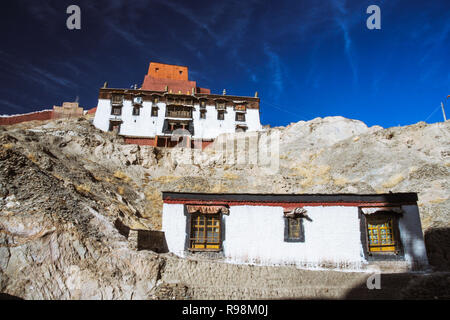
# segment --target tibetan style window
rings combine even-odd
[[[222,214],[228,214],[228,208],[221,206],[202,206],[188,205],[187,210],[189,217],[190,224],[189,228],[188,245],[188,249],[192,251],[220,251],[222,247]]]
[[[218,120],[224,120],[224,116],[225,112],[224,110],[218,110],[217,117]]]
[[[157,117],[158,115],[158,107],[152,107],[151,112],[151,116],[153,117]]]
[[[226,105],[225,102],[217,102],[216,105],[216,109],[219,110],[224,110],[226,109]]]
[[[284,238],[284,242],[305,242],[304,231],[303,220],[308,217],[306,215],[306,210],[302,208],[296,208],[291,210],[285,211],[284,216],[285,223]]]
[[[235,120],[238,121],[245,121],[245,113],[237,112],[236,111],[236,116]]]
[[[192,118],[192,108],[190,107],[178,105],[173,105],[171,106],[167,106],[166,109],[166,117],[183,118]]]
[[[140,108],[138,107],[133,107],[133,116],[139,116],[140,114]]]
[[[194,214],[191,219],[191,249],[220,249],[220,215],[214,215]]]
[[[401,255],[401,247],[398,224],[398,220],[402,213],[402,209],[398,207],[394,208],[361,208],[361,216],[362,232],[364,239],[362,239],[365,244],[366,251],[366,255],[370,257],[376,256],[397,255]]]
[[[121,121],[117,121],[111,120],[109,125],[109,129],[108,129],[109,131],[119,133],[120,131]]]
[[[200,110],[200,119],[206,119],[206,110]]]
[[[133,100],[133,104],[136,105],[142,105],[143,101],[143,98],[140,96],[136,96],[138,97],[134,97]]]
[[[116,105],[122,105],[123,103],[123,95],[118,95],[116,94],[111,96],[111,103],[113,106]]]
[[[370,253],[377,252],[396,252],[396,247],[393,225],[393,217],[385,217],[381,218],[375,217],[367,217],[368,247]]]
[[[121,115],[122,109],[122,108],[117,106],[113,106],[111,110],[111,115],[115,115],[116,116]]]

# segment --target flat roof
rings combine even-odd
[[[170,202],[189,203],[197,201],[204,202],[239,202],[276,203],[380,203],[393,204],[416,203],[418,199],[417,193],[397,193],[375,194],[260,194],[238,193],[189,193],[162,191],[162,197],[164,202]]]
[[[260,101],[259,97],[244,96],[226,95],[215,94],[207,93],[202,93],[186,94],[182,93],[180,94],[171,92],[161,91],[149,90],[126,88],[114,88],[110,87],[104,88],[100,88],[100,92],[105,91],[113,93],[128,93],[137,95],[142,94],[150,94],[148,95],[156,94],[164,96],[184,97],[189,97],[198,99],[205,98],[230,100],[231,99],[240,99],[256,101]]]

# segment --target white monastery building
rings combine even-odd
[[[182,142],[184,146],[203,148],[212,142],[219,134],[240,131],[257,131],[261,129],[259,106],[259,99],[256,92],[254,97],[229,96],[225,94],[225,89],[222,95],[211,94],[209,89],[197,87],[196,82],[188,80],[188,67],[163,64],[151,62],[148,72],[140,89],[115,89],[104,87],[100,89],[98,104],[95,112],[94,125],[104,131],[115,131],[126,139],[127,143],[165,147],[172,147]]]
[[[181,257],[200,255],[205,255],[233,263],[245,263],[265,265],[289,265],[318,267],[323,266],[344,269],[363,269],[371,265],[383,266],[400,271],[427,269],[428,263],[417,203],[417,194],[411,193],[365,195],[349,194],[297,194],[293,195],[261,194],[214,194],[163,192],[163,228],[168,250]]]

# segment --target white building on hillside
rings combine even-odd
[[[204,147],[213,141],[219,134],[240,131],[260,131],[259,97],[245,97],[210,94],[208,89],[198,88],[195,82],[187,79],[187,68],[183,67],[151,63],[148,74],[141,89],[118,89],[104,88],[100,89],[99,99],[94,120],[94,125],[104,131],[116,131],[125,138],[126,142],[153,146],[172,147],[183,141],[184,146],[191,145],[197,147]],[[185,136],[184,140],[181,135]]]
[[[372,264],[400,271],[427,268],[428,262],[421,226],[416,193],[408,193],[364,195],[348,194],[295,194],[211,194],[163,192],[163,228],[168,250],[182,257],[188,256],[203,255],[234,263],[253,263],[266,265],[328,266],[341,268],[360,269]]]

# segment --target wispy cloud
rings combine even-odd
[[[18,58],[4,52],[0,50],[0,57],[1,67],[5,73],[12,75],[21,77],[24,81],[33,81],[47,88],[54,89],[71,88],[73,89],[78,87],[78,84],[65,77],[59,75],[49,71],[41,68],[29,63],[18,59]],[[11,61],[15,61],[14,63]]]
[[[230,2],[223,1],[215,2],[199,11],[185,5],[186,2],[162,1],[157,2],[168,8],[185,19],[190,23],[189,27],[192,31],[193,36],[187,40],[183,38],[177,40],[190,52],[200,60],[204,59],[205,55],[197,48],[204,47],[204,42],[211,43],[217,48],[221,49],[226,48],[229,58],[243,70],[247,73],[252,82],[257,80],[256,74],[249,65],[242,57],[241,52],[243,41],[248,41],[245,37],[253,12],[253,5],[256,1],[250,1],[242,3]],[[175,37],[173,31],[171,36]]]
[[[284,88],[283,83],[283,79],[281,61],[279,55],[274,52],[267,43],[264,46],[264,52],[267,56],[269,60],[269,66],[271,70],[272,78],[272,83],[276,89],[278,95],[282,92]]]
[[[24,111],[28,111],[28,108],[11,102],[3,99],[0,99],[0,110],[2,110],[2,112],[6,112],[5,110],[8,108],[12,110],[13,111],[20,111],[18,112]]]
[[[350,29],[348,17],[348,12],[346,6],[346,0],[333,0],[332,2],[334,7],[335,7],[339,13],[334,15],[334,19],[337,25],[340,29],[343,35],[344,40],[345,52],[347,59],[352,71],[354,83],[358,82],[358,71],[353,51],[353,46],[352,39],[350,33]]]

